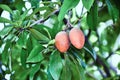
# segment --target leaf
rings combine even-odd
[[[120,61],[118,64],[118,69],[120,69]]]
[[[9,27],[4,27],[0,32],[0,36],[4,36],[8,34],[13,28],[14,27],[7,26]]]
[[[27,59],[27,63],[32,62],[30,63],[41,62],[39,61],[43,60],[44,57],[43,56],[41,52],[44,48],[43,47],[43,46],[39,44],[40,45],[36,45],[32,50],[29,55]]]
[[[26,49],[22,48],[20,57],[22,66],[25,68],[26,68],[26,60],[28,53]]]
[[[68,62],[66,63],[70,63],[69,64],[72,75],[72,79],[70,80],[83,80],[81,78],[81,74],[79,73],[81,73],[79,69],[79,67],[76,62],[76,61],[73,57],[72,55],[69,55],[72,60],[73,61],[71,61],[68,56],[67,60]],[[83,73],[83,72],[82,71],[82,73]],[[77,76],[76,77],[76,75],[77,75]]]
[[[81,67],[82,66],[84,68],[86,68],[86,65],[84,61],[83,60],[83,56],[81,55],[81,51],[72,46],[71,47],[70,52],[74,55],[72,56],[76,56],[75,57],[78,61]]]
[[[35,10],[26,18],[31,18],[32,17],[37,13],[41,11],[48,10],[49,10],[49,7],[45,6],[37,8],[33,9]]]
[[[96,54],[94,50],[90,44],[86,41],[84,47],[85,50],[91,55],[94,60],[96,60]]]
[[[21,69],[22,68],[16,68],[21,70],[19,72],[17,75],[15,79],[17,80],[21,79],[22,80],[27,80],[27,78],[31,70],[30,69],[26,69],[22,70]]]
[[[12,25],[12,21],[3,17],[0,17],[0,23],[11,23]]]
[[[77,58],[78,58],[80,65],[84,68],[86,68],[86,64],[85,63],[81,58],[82,57],[77,54],[78,53],[73,52],[73,53],[76,57]]]
[[[87,23],[90,28],[90,29],[95,30],[96,30],[97,24],[98,26],[98,20],[97,22],[98,18],[98,10],[97,3],[96,0],[90,10],[90,12],[88,12],[87,17]]]
[[[28,37],[27,39],[27,35],[28,35],[26,31],[22,32],[21,32],[20,36],[19,34],[19,40],[18,38],[17,44],[21,47],[22,47],[26,48],[26,44]]]
[[[67,58],[65,58],[64,63],[64,64],[61,74],[60,80],[71,80],[72,74],[70,69],[69,62],[68,63]],[[66,55],[66,54],[65,53],[65,55]]]
[[[23,21],[26,17],[28,13],[31,9],[31,8],[27,10],[21,15],[21,20]]]
[[[32,28],[37,30],[41,33],[43,33],[43,35],[44,35],[50,39],[51,39],[51,37],[50,32],[49,32],[51,28],[42,24],[38,24],[40,25],[36,25]]]
[[[119,17],[119,10],[114,6],[113,6],[109,0],[106,0],[106,2],[109,13],[113,20],[113,22],[116,22]]]
[[[58,16],[58,20],[59,22],[63,20],[64,17],[68,10],[72,9],[72,8],[76,7],[76,6],[79,2],[81,0],[64,0],[63,5],[61,7],[60,12]]]
[[[10,46],[11,42],[9,41],[7,41],[3,51],[2,54],[2,63],[6,64],[7,66],[9,55],[10,52],[8,50]]]
[[[7,11],[12,14],[12,10],[9,6],[4,4],[0,4],[0,8],[1,8],[6,11]]]
[[[49,38],[48,38],[44,35],[35,29],[30,29],[30,31],[33,36],[34,37],[38,40],[40,41],[47,42],[49,41]]]
[[[51,55],[50,58],[50,63],[49,70],[54,80],[59,80],[59,79],[63,65],[62,67],[62,60],[60,56],[60,53],[56,50],[54,50]]]
[[[29,35],[26,45],[28,52],[29,54],[33,48],[33,44],[34,44],[32,39],[34,38],[30,35]]]
[[[47,72],[48,76],[47,74],[48,80],[53,80],[52,76],[51,76],[49,68],[48,67]]]
[[[40,1],[41,0],[29,0],[30,4],[31,2],[32,7],[38,8],[40,4],[39,5]]]
[[[29,76],[30,80],[33,80],[35,76],[35,75],[40,69],[40,64],[38,64],[33,67],[31,69],[30,74],[30,78]]]
[[[82,0],[82,2],[85,8],[89,11],[94,2],[94,0]]]
[[[17,11],[18,9],[20,12],[24,11],[22,10],[24,6],[25,8],[25,1],[21,0],[16,0],[18,1],[15,0],[13,4],[12,2],[13,7],[14,5]]]

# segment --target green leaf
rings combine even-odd
[[[48,67],[47,72],[48,76],[47,74],[48,80],[53,80],[52,75],[51,76],[50,71]]]
[[[68,10],[72,9],[72,8],[76,7],[76,6],[79,2],[81,0],[64,0],[63,5],[61,7],[60,12],[58,16],[58,18],[59,22],[63,20],[64,17]]]
[[[25,68],[26,68],[26,60],[28,53],[26,49],[22,48],[20,57],[22,66]]]
[[[96,28],[98,24],[98,10],[97,3],[96,0],[90,10],[90,12],[88,12],[87,17],[87,23],[90,28],[90,29],[95,30],[96,30]]]
[[[27,38],[28,40],[27,35],[28,35],[27,32],[23,31],[25,32],[21,32],[20,36],[19,34],[19,40],[18,38],[17,44],[21,47],[22,47],[26,48]]]
[[[2,8],[4,10],[10,12],[8,13],[12,13],[12,9],[7,5],[3,4],[0,4],[0,8]]]
[[[69,63],[70,68],[72,75],[72,79],[70,80],[82,80],[81,77],[81,73],[82,73],[84,72],[80,72],[79,67],[76,61],[72,55],[69,55],[72,60],[72,62],[69,58],[68,56],[67,60],[68,62],[66,63]],[[77,76],[76,77],[76,75],[77,75]]]
[[[42,60],[43,60],[44,57],[43,56],[41,52],[44,48],[43,47],[43,46],[39,44],[40,45],[37,45],[33,48],[28,57],[27,60],[28,64],[30,61],[31,63],[40,62]]]
[[[30,74],[30,78],[29,76],[30,80],[33,80],[35,76],[35,75],[40,69],[40,64],[38,64],[33,67],[31,69]]]
[[[20,12],[24,11],[22,10],[24,6],[25,8],[25,1],[21,0],[15,0],[13,4],[12,2],[12,6],[15,6],[15,9],[20,11]]]
[[[7,26],[9,27],[4,27],[0,32],[0,36],[4,36],[8,34],[13,28],[14,27]]]
[[[71,80],[72,74],[70,69],[69,62],[68,63],[67,58],[65,58],[63,68],[61,74],[60,80]],[[66,55],[65,53],[64,55]]]
[[[84,59],[82,55],[81,56],[81,51],[72,46],[71,47],[70,52],[73,54],[78,61],[81,67],[82,66],[84,68],[86,68],[86,65],[84,61],[82,60]]]
[[[48,38],[37,30],[35,29],[30,29],[31,34],[38,40],[41,41],[45,42],[45,43],[49,41],[49,38]]]
[[[83,6],[89,11],[94,2],[94,0],[82,0]]]
[[[82,59],[81,56],[80,57],[77,53],[73,52],[73,53],[79,61],[80,65],[84,68],[86,68],[86,64],[85,63]]]
[[[3,51],[2,54],[2,63],[6,64],[7,66],[9,55],[10,52],[8,50],[10,46],[11,42],[9,41],[7,41]]]
[[[40,4],[40,0],[29,0],[30,4],[31,2],[32,7],[38,8]]]
[[[20,15],[21,17],[21,12],[18,10],[14,10],[12,16],[12,18],[13,22],[17,22],[15,23],[20,24],[22,22],[21,19]],[[18,18],[18,16],[19,16],[19,17]]]
[[[31,18],[32,17],[37,13],[41,11],[48,10],[49,10],[49,7],[45,6],[37,8],[33,9],[35,10],[26,18]]]
[[[22,17],[20,17],[22,21],[25,19],[28,13],[31,9],[31,8],[27,10],[20,16]]]
[[[113,20],[113,22],[116,22],[119,17],[119,11],[116,7],[111,4],[110,0],[106,0],[106,2],[109,13]]]
[[[96,60],[96,54],[94,50],[90,44],[86,41],[84,47],[85,50],[91,55],[94,60]]]
[[[12,25],[12,21],[3,17],[0,17],[0,23],[11,23]]]
[[[42,24],[38,24],[40,25],[35,25],[33,28],[37,30],[41,33],[43,33],[43,35],[44,35],[50,39],[51,39],[50,30],[51,28]]]
[[[20,68],[18,68],[16,69],[20,69],[18,74],[17,75],[15,79],[17,80],[21,79],[22,80],[26,80],[31,70],[29,69],[24,69],[24,70]],[[19,65],[19,67],[20,67],[20,66]]]
[[[118,64],[118,69],[120,69],[120,61]]]
[[[50,63],[49,70],[54,80],[59,80],[59,79],[63,65],[62,64],[62,60],[60,56],[60,53],[56,50],[54,50],[51,55],[50,58]]]
[[[32,45],[35,44],[37,43],[35,42],[34,44],[33,39],[34,39],[30,34],[29,36],[26,44],[27,48],[29,54],[30,53],[34,46]]]

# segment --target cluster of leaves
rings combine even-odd
[[[2,65],[5,65],[6,69],[5,71],[1,69],[1,65],[0,68],[1,72],[0,73],[0,79],[4,78],[6,74],[11,74],[11,79],[20,80],[18,79],[24,80],[28,79],[33,80],[77,80],[94,79],[94,77],[91,77],[86,70],[86,63],[87,65],[91,63],[90,61],[99,68],[102,66],[106,71],[106,67],[109,69],[110,66],[107,66],[107,63],[103,57],[101,59],[101,57],[105,51],[111,53],[116,39],[119,34],[120,29],[119,24],[119,8],[117,4],[116,6],[116,3],[109,0],[101,0],[105,5],[102,9],[98,7],[98,1],[96,0],[82,0],[83,6],[84,7],[85,7],[87,11],[86,15],[82,14],[79,18],[75,12],[75,14],[76,20],[70,23],[74,25],[72,26],[79,25],[79,24],[81,20],[81,28],[84,32],[84,30],[88,30],[89,32],[86,36],[86,41],[83,49],[79,50],[75,48],[71,45],[70,49],[68,50],[66,54],[61,54],[54,46],[54,40],[55,36],[59,31],[63,30],[64,24],[66,27],[65,20],[68,20],[65,16],[65,15],[71,18],[68,13],[68,11],[71,11],[73,15],[72,10],[77,6],[80,1],[81,0],[58,0],[57,2],[53,2],[50,0],[49,1],[45,0],[30,0],[26,1],[20,0],[16,0],[13,2],[11,1],[8,5],[2,4],[0,4],[0,8],[10,13],[10,20],[3,17],[0,17],[0,22],[5,24],[4,25],[4,29],[0,31],[0,44],[1,48],[0,55],[0,60],[2,61]],[[112,27],[105,29],[105,31],[99,36],[97,32],[98,26],[97,28],[99,22],[110,20],[108,19],[112,19],[115,25],[114,29],[110,32],[112,28]],[[95,44],[95,42],[91,43],[88,39],[93,35],[97,36],[98,40]],[[44,23],[48,21],[51,20],[52,27],[50,26],[45,26]],[[28,2],[31,4],[31,8],[27,9],[25,5],[26,2]],[[105,45],[101,43],[105,38],[109,44]],[[100,49],[97,53],[97,55],[93,48],[93,47],[97,47],[96,46]],[[113,42],[111,39],[111,34],[114,38]],[[111,77],[111,73],[110,75],[106,73],[107,77]],[[109,14],[107,13],[111,14],[106,18],[107,17],[105,16]],[[104,10],[104,9],[108,8],[108,11]],[[30,10],[33,12],[29,14]],[[102,16],[104,18],[98,18]],[[44,14],[41,12],[45,11]],[[102,59],[102,62],[99,61]],[[58,6],[59,8],[55,7]],[[43,6],[40,5],[45,5]],[[88,27],[85,26],[90,26]]]

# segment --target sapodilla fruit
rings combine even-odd
[[[69,43],[69,38],[66,32],[64,31],[60,31],[60,33],[59,31],[55,37],[55,45],[58,50],[63,53],[67,51],[69,49],[70,41]]]
[[[69,37],[70,41],[74,47],[77,47],[75,48],[79,49],[83,48],[85,42],[85,38],[83,32],[78,28],[72,28],[69,33]]]

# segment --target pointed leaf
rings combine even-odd
[[[70,56],[72,60],[72,62],[68,57],[67,60],[68,62],[66,63],[69,63],[70,68],[72,75],[72,79],[70,80],[82,80],[81,77],[80,71],[78,65],[76,64],[76,60],[74,59],[72,55],[70,55]],[[76,75],[77,75],[77,76],[76,77]]]
[[[23,33],[22,31],[17,42],[17,44],[21,47],[27,48],[26,47],[26,43],[28,38],[27,37],[28,33],[27,35],[27,32],[24,31]]]
[[[43,56],[41,52],[44,48],[43,47],[43,46],[39,44],[40,45],[37,45],[33,48],[28,57],[27,60],[28,64],[30,61],[32,63],[37,62],[41,62],[39,61],[43,60],[44,57]]]
[[[12,13],[12,8],[11,10],[9,6],[4,4],[0,4],[0,8],[2,8],[2,9],[7,11],[11,13]]]
[[[54,50],[51,55],[50,58],[50,63],[49,70],[54,80],[59,80],[59,79],[63,65],[62,67],[62,60],[60,56],[60,53],[56,50]]]
[[[28,13],[31,9],[31,8],[27,10],[21,15],[21,20],[24,20],[26,17]]]
[[[67,58],[65,58],[64,63],[63,69],[62,70],[60,80],[71,80],[72,75],[69,64],[67,60]],[[66,55],[66,54],[65,53],[65,55]]]
[[[74,55],[78,58],[80,65],[84,68],[86,68],[86,64],[85,63],[82,59],[81,56],[80,57],[77,53],[73,52]]]
[[[53,80],[52,75],[51,76],[50,71],[48,67],[47,72],[48,76],[47,74],[48,80]]]
[[[35,29],[30,29],[31,33],[37,40],[45,42],[48,42],[49,40],[47,37]]]
[[[35,76],[35,72],[36,74],[40,69],[40,64],[39,64],[35,65],[35,66],[31,68],[30,75],[29,79],[30,77],[30,80],[33,80]]]
[[[12,21],[3,17],[0,17],[0,23],[11,23],[12,25]]]
[[[84,47],[85,50],[91,55],[94,60],[96,60],[96,54],[94,50],[90,44],[88,44],[90,43],[86,41]]]
[[[9,55],[9,51],[8,50],[10,46],[11,42],[9,41],[7,41],[3,51],[2,54],[2,63],[6,64],[7,66]]]
[[[88,12],[87,17],[87,23],[90,28],[90,29],[95,30],[96,30],[97,24],[98,26],[98,20],[97,22],[98,18],[97,20],[98,16],[98,10],[97,3],[96,0],[90,10],[90,12]]]
[[[106,0],[106,2],[109,13],[113,20],[113,22],[117,21],[117,20],[119,17],[119,11],[116,7],[111,4],[110,0]]]
[[[26,49],[22,48],[21,53],[20,60],[21,58],[21,63],[24,68],[26,68],[26,59],[28,54]]]
[[[83,6],[89,11],[94,2],[94,0],[82,0]]]
[[[13,28],[14,27],[4,27],[0,32],[0,36],[4,36],[8,34]]]
[[[76,6],[79,2],[81,0],[64,0],[63,5],[61,7],[60,12],[58,16],[58,20],[61,21],[62,21],[64,17],[68,10],[72,9],[72,8],[76,7]]]

